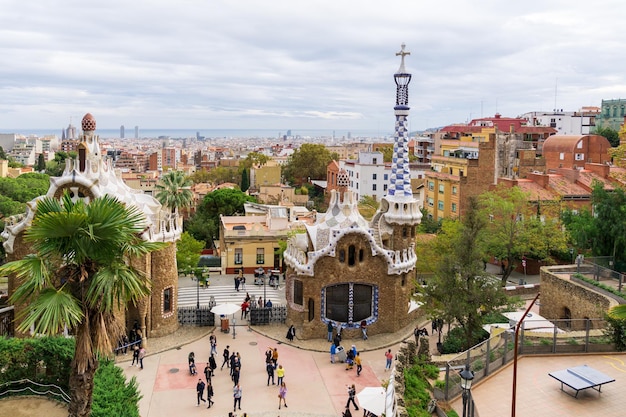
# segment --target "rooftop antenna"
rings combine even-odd
[[[554,99],[554,112],[557,112],[557,94],[558,82],[558,78],[559,77],[555,78],[555,82]]]

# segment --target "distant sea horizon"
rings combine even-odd
[[[139,128],[139,138],[162,138],[167,137],[172,139],[183,138],[195,138],[197,134],[207,139],[246,138],[281,138],[285,135],[292,137],[330,137],[341,138],[346,137],[359,138],[368,137],[375,138],[392,136],[393,132],[388,131],[335,129],[286,129],[282,130],[276,129],[171,129],[163,128],[159,129]],[[54,135],[62,137],[62,129],[6,129],[0,128],[0,133],[43,136]],[[120,129],[108,129],[96,129],[96,134],[103,138],[120,138]],[[135,139],[134,127],[125,129],[125,139]],[[81,128],[77,127],[77,135]],[[287,135],[290,130],[291,135]]]

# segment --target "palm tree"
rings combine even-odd
[[[0,267],[0,274],[13,274],[22,282],[11,297],[12,302],[26,306],[18,317],[24,320],[17,326],[20,331],[49,335],[59,334],[66,327],[74,332],[76,343],[69,383],[70,393],[69,417],[88,416],[91,411],[94,375],[97,369],[99,354],[106,355],[110,353],[122,330],[115,318],[115,313],[125,308],[128,302],[136,302],[150,293],[150,282],[129,264],[129,260],[161,248],[164,244],[143,241],[140,236],[146,225],[144,216],[137,208],[126,206],[110,195],[97,198],[87,204],[81,200],[73,201],[67,193],[59,200],[47,197],[39,201],[30,227],[25,233],[25,240],[31,244],[33,253],[20,260],[13,261]]]
[[[621,304],[619,305],[614,306],[608,311],[609,316],[615,319],[620,319],[625,320],[626,318],[626,304]]]
[[[192,182],[182,171],[171,171],[161,177],[161,181],[155,185],[156,193],[155,198],[164,206],[169,208],[173,214],[180,208],[190,206],[193,196],[193,195],[190,189]]]

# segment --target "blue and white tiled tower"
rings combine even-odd
[[[394,75],[396,87],[396,103],[394,107],[395,119],[395,130],[391,177],[387,196],[382,199],[380,209],[383,218],[389,225],[393,224],[409,226],[416,226],[420,221],[422,216],[419,207],[418,201],[413,197],[409,164],[408,131],[407,120],[410,108],[408,99],[409,95],[408,86],[411,80],[411,74],[405,69],[405,57],[411,53],[404,50],[406,45],[402,44],[401,50],[395,54],[401,57],[400,67]],[[378,227],[381,233],[390,228]],[[375,216],[373,222],[381,217]],[[387,240],[381,237],[381,241]]]

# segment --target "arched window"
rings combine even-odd
[[[309,322],[314,320],[315,314],[315,303],[313,298],[309,298],[308,303],[308,320]]]
[[[364,251],[363,249],[359,249],[359,262],[363,262],[364,258]]]
[[[354,245],[350,245],[348,249],[348,265],[350,266],[354,266],[355,264],[356,253],[356,249]]]
[[[345,261],[345,250],[341,249],[339,252],[339,262],[344,263]]]

